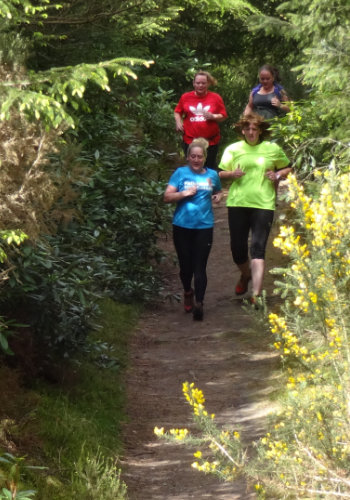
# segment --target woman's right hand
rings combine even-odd
[[[182,191],[178,191],[176,187],[171,185],[168,185],[165,191],[163,199],[165,203],[176,203],[181,201],[188,197],[190,197],[196,194],[197,190],[197,186],[195,185],[194,185],[187,189]]]
[[[183,121],[182,117],[180,113],[174,112],[175,124],[175,128],[177,132],[183,132],[184,130],[183,125]]]
[[[184,197],[190,197],[196,194],[197,190],[197,186],[195,185],[192,186],[186,190],[182,191]]]

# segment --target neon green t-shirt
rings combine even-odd
[[[230,187],[226,205],[230,207],[248,207],[274,210],[276,194],[275,185],[265,175],[268,170],[277,170],[286,167],[290,162],[281,148],[275,143],[264,141],[254,146],[249,145],[246,141],[241,141],[230,145],[225,150],[218,168],[227,171],[232,171],[239,167],[246,174],[238,179],[234,179]]]

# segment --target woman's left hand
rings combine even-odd
[[[272,97],[271,102],[272,105],[279,108],[281,107],[281,103],[279,99],[275,96],[276,97]]]
[[[277,173],[275,171],[269,170],[268,170],[265,175],[266,175],[266,176],[270,181],[275,182],[278,180]]]
[[[208,120],[215,120],[215,115],[212,113],[208,111],[203,111],[203,116]]]

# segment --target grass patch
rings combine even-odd
[[[139,307],[119,304],[105,299],[101,305],[102,314],[100,320],[101,328],[91,334],[88,347],[80,358],[70,363],[64,371],[63,384],[52,384],[42,381],[36,381],[35,388],[31,390],[37,407],[26,431],[33,436],[30,450],[24,449],[28,461],[34,464],[47,467],[46,471],[31,473],[31,479],[37,492],[35,498],[39,500],[67,500],[80,498],[86,500],[121,500],[125,498],[125,487],[120,480],[118,466],[118,455],[122,452],[121,434],[121,424],[124,420],[125,392],[123,381],[124,370],[128,361],[128,341],[130,333],[135,327],[140,311]]]

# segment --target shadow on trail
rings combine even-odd
[[[264,331],[259,331],[252,320],[255,311],[250,307],[242,307],[243,301],[234,297],[233,290],[239,276],[233,265],[229,247],[229,241],[225,206],[215,208],[216,222],[213,247],[208,266],[208,285],[204,308],[204,322],[194,322],[191,315],[184,313],[182,303],[166,300],[145,313],[132,340],[130,348],[130,367],[126,379],[128,402],[127,408],[129,421],[125,426],[125,457],[123,461],[123,479],[127,483],[130,500],[185,500],[189,499],[238,500],[255,499],[255,494],[248,490],[243,480],[232,483],[220,483],[217,478],[199,473],[191,468],[194,449],[190,450],[181,445],[170,444],[157,440],[153,433],[154,427],[176,428],[187,427],[193,429],[190,410],[182,394],[182,385],[184,381],[192,382],[204,392],[208,413],[215,413],[216,422],[231,428],[240,427],[245,441],[250,443],[262,435],[266,416],[272,409],[269,397],[276,386],[276,367],[279,359],[268,347],[269,341]],[[166,288],[165,294],[182,294],[177,268],[173,264],[174,259],[170,258],[165,268]],[[271,295],[273,278],[266,275],[267,296]],[[172,243],[169,239],[160,243],[173,252]],[[267,268],[273,257],[270,243],[268,251]]]

